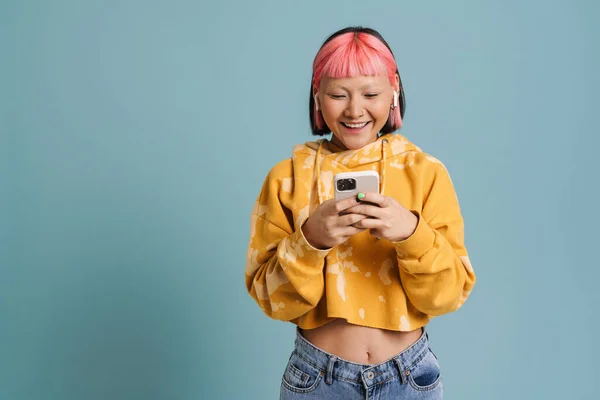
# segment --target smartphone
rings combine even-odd
[[[351,197],[356,197],[358,193],[379,193],[379,175],[377,171],[359,171],[357,172],[347,172],[339,173],[334,176],[334,192],[335,200],[337,201]]]

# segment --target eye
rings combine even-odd
[[[330,94],[330,97],[334,99],[342,99],[346,96],[339,94]]]
[[[369,98],[369,99],[377,97],[380,94],[378,93],[368,93],[370,94],[366,94],[365,97]]]

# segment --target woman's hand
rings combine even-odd
[[[370,229],[371,235],[389,240],[393,242],[397,242],[402,241],[410,237],[415,230],[418,222],[418,217],[393,198],[373,193],[368,193],[360,200],[360,204],[351,207],[346,211],[352,215],[359,214],[367,217],[354,224],[354,227],[361,229]],[[364,204],[365,202],[373,203],[376,205]]]
[[[359,227],[356,224],[367,218],[365,215],[349,212],[349,208],[356,207],[360,204],[355,197],[338,201],[330,200],[323,202],[307,220],[301,228],[308,242],[314,247],[320,249],[328,249],[345,242],[352,236],[367,229]]]

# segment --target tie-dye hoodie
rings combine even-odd
[[[475,282],[475,276],[464,245],[463,222],[457,197],[447,170],[441,162],[426,153],[399,134],[388,134],[358,150],[342,150],[326,139],[295,146],[291,158],[279,163],[269,172],[251,215],[251,228],[245,276],[247,290],[266,314],[272,318],[291,322],[306,330],[317,327],[337,318],[342,318],[353,324],[399,331],[410,331],[426,325],[431,317],[454,311],[462,305],[469,295]],[[393,242],[372,237],[367,230],[352,237],[347,242],[327,250],[316,249],[308,243],[301,230],[303,224],[319,204],[333,197],[333,177],[337,172],[375,170],[380,173],[380,193],[394,198],[419,217],[415,232],[403,242]]]

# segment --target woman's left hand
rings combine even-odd
[[[364,198],[360,199],[361,203],[346,210],[345,212],[360,214],[370,217],[361,220],[353,225],[358,228],[370,229],[371,235],[380,238],[384,238],[393,242],[403,241],[412,235],[416,228],[418,221],[418,217],[393,198],[373,193],[365,193]],[[375,204],[377,205],[365,204],[366,202]]]

